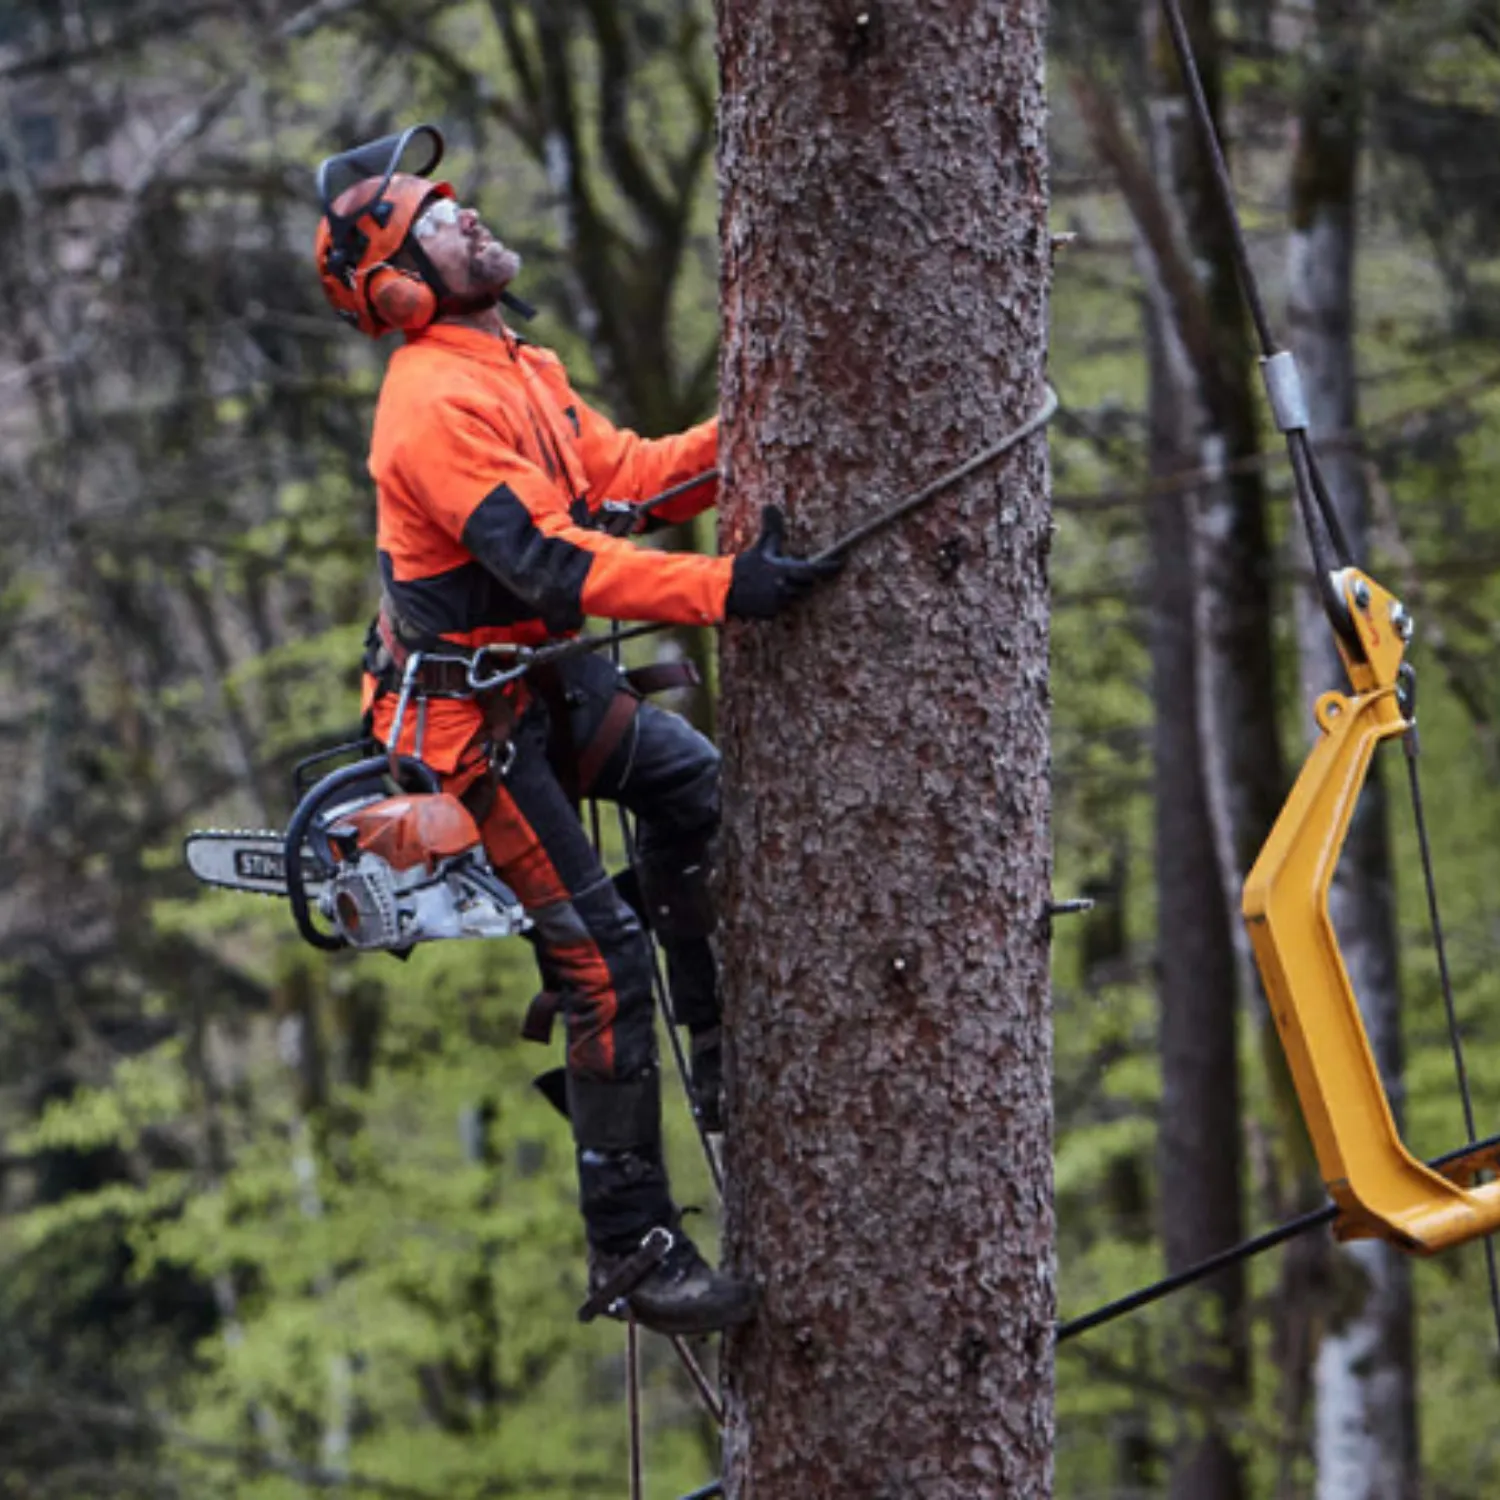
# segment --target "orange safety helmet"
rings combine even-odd
[[[323,160],[316,180],[323,212],[315,242],[316,263],[325,293],[340,317],[375,339],[393,330],[416,331],[431,323],[446,292],[441,278],[415,239],[407,240],[413,223],[432,198],[454,198],[452,185],[427,179],[443,156],[444,140],[437,128],[424,123]],[[415,270],[392,263],[403,250]],[[400,169],[411,151],[410,171]]]

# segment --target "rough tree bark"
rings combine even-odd
[[[1051,1485],[1053,1262],[1050,1145],[1047,510],[1045,446],[1041,438],[859,550],[839,582],[790,619],[725,631],[721,720],[727,763],[723,942],[731,1040],[730,1258],[765,1289],[761,1316],[728,1347],[727,1485],[735,1500],[810,1495],[937,1499],[1047,1496]],[[724,542],[741,547],[753,537],[762,502],[786,502],[794,548],[816,546],[996,439],[1041,404],[1049,270],[1041,0],[721,1],[725,453]]]
[[[1292,228],[1288,248],[1288,292],[1292,345],[1302,371],[1314,438],[1350,434],[1358,428],[1354,340],[1354,280],[1358,167],[1363,129],[1362,68],[1364,5],[1357,0],[1317,0],[1301,50],[1308,61],[1292,165]],[[1410,1264],[1399,1252],[1377,1240],[1342,1246],[1331,1252],[1330,1317],[1315,1360],[1317,1489],[1320,1500],[1408,1500],[1419,1493]],[[1378,774],[1372,774],[1356,811],[1329,899],[1333,920],[1387,1090],[1399,1111],[1402,1069],[1401,1006],[1384,789]],[[1298,590],[1297,609],[1303,702],[1333,688],[1347,691],[1347,678],[1317,597],[1309,585]],[[1363,557],[1369,530],[1369,505],[1360,453],[1341,442],[1321,453],[1322,466],[1357,560]],[[1304,541],[1303,570],[1311,566]]]

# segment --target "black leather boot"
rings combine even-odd
[[[641,1325],[666,1334],[709,1333],[744,1321],[754,1312],[755,1293],[748,1284],[711,1268],[679,1226],[679,1216],[671,1200],[660,1147],[657,1081],[653,1071],[626,1082],[567,1077],[567,1094],[577,1153],[581,1205],[589,1242],[589,1289],[596,1292],[640,1247],[653,1228],[668,1229],[672,1242],[666,1253],[634,1287],[621,1292]]]
[[[672,1228],[672,1244],[664,1256],[623,1298],[640,1325],[668,1336],[700,1335],[721,1331],[748,1321],[755,1313],[759,1294],[751,1284],[708,1265],[689,1237],[676,1227]],[[602,1286],[634,1249],[613,1255],[594,1250],[590,1251],[590,1285],[593,1290]]]

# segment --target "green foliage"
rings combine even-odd
[[[279,824],[290,807],[290,765],[358,723],[361,644],[377,595],[366,436],[385,351],[349,335],[326,309],[312,269],[312,165],[329,150],[424,117],[443,126],[457,189],[527,253],[524,293],[544,309],[534,331],[620,419],[677,428],[711,407],[717,325],[711,137],[712,17],[707,6],[636,5],[620,38],[580,26],[560,37],[581,146],[575,164],[608,256],[593,268],[564,240],[542,136],[567,101],[531,97],[548,8],[455,1],[423,15],[333,9],[291,40],[265,30],[283,7],[180,17],[129,1],[80,7],[68,29],[43,5],[27,35],[39,50],[24,106],[53,113],[76,157],[37,168],[0,238],[25,267],[6,289],[18,358],[32,366],[4,420],[9,484],[0,490],[6,768],[15,794],[0,819],[15,886],[0,945],[0,1115],[6,1162],[0,1185],[0,1494],[298,1496],[349,1471],[429,1495],[617,1495],[624,1470],[622,1335],[614,1325],[577,1326],[585,1270],[568,1131],[528,1082],[548,1059],[519,1040],[519,1019],[537,979],[525,946],[450,944],[412,957],[333,964],[299,947],[283,905],[192,888],[178,842],[186,826]],[[715,1470],[714,1444],[674,1362],[649,1350],[649,1465],[653,1485],[679,1494]],[[600,87],[627,74],[647,179],[681,225],[665,238],[605,150]],[[680,1110],[669,1146],[682,1199],[711,1198]],[[68,1424],[30,1417],[22,1442],[10,1419],[26,1400],[69,1415]],[[150,161],[139,146],[180,115],[181,133]],[[25,176],[6,150],[8,195]]]
[[[251,1102],[242,1110],[210,1104],[212,1077],[185,1075],[180,1048],[169,1044],[115,1069],[111,1083],[53,1104],[12,1146],[25,1152],[134,1150],[148,1129],[212,1107],[232,1155],[219,1169],[201,1160],[176,1170],[158,1167],[144,1185],[116,1182],[19,1215],[10,1236],[13,1255],[64,1257],[90,1227],[110,1222],[129,1246],[134,1281],[186,1277],[217,1290],[223,1324],[194,1345],[194,1372],[175,1398],[184,1432],[199,1443],[242,1446],[267,1429],[282,1435],[271,1451],[315,1466],[332,1432],[344,1432],[351,1469],[438,1495],[612,1493],[623,1463],[617,1333],[606,1323],[584,1333],[572,1319],[584,1278],[567,1127],[527,1084],[542,1056],[518,1044],[518,997],[526,992],[531,958],[522,945],[450,945],[418,952],[394,982],[390,960],[363,960],[341,979],[379,992],[383,1016],[371,1087],[336,1086],[316,1113],[303,1112],[276,1057],[271,1022],[256,1021],[242,1044],[251,1071],[236,1090]],[[654,1424],[650,1460],[664,1483],[690,1489],[711,1461],[679,1390],[676,1411]],[[236,1493],[258,1497],[288,1493],[285,1474],[239,1479]],[[321,1003],[324,1049],[337,1052],[332,998]],[[473,1118],[485,1106],[483,1134],[475,1138]]]

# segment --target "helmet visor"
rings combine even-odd
[[[320,200],[325,212],[329,212],[334,201],[351,186],[371,178],[379,179],[380,186],[371,196],[371,202],[380,197],[393,175],[399,171],[426,177],[439,163],[445,151],[442,134],[433,125],[421,124],[358,146],[324,160],[318,170],[317,181]],[[345,217],[357,217],[358,209]]]

